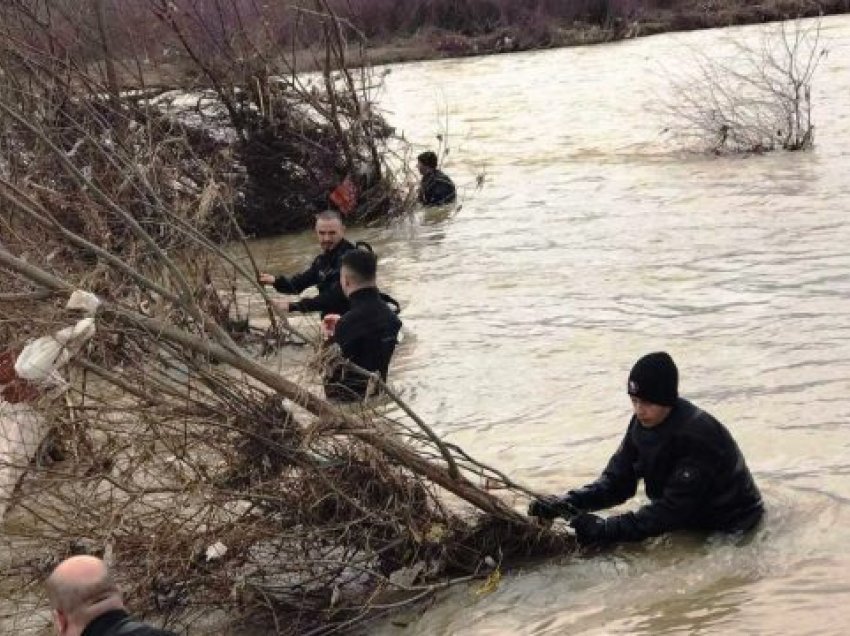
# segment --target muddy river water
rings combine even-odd
[[[407,337],[395,359],[390,378],[412,404],[444,436],[541,491],[562,491],[595,478],[619,442],[630,412],[624,385],[630,365],[643,353],[664,348],[680,367],[681,392],[727,424],[740,444],[766,499],[768,522],[746,546],[735,546],[678,535],[590,558],[567,559],[509,575],[494,593],[481,597],[455,589],[404,630],[388,624],[375,629],[386,634],[735,634],[842,634],[850,632],[850,164],[850,17],[824,19],[822,39],[829,52],[818,72],[814,91],[816,146],[812,152],[729,157],[701,156],[678,151],[660,133],[666,123],[656,110],[674,72],[682,71],[695,52],[731,52],[730,39],[758,43],[759,27],[660,36],[603,46],[404,65],[392,69],[382,101],[390,119],[420,149],[434,146],[442,133],[452,147],[445,168],[462,187],[462,208],[454,214],[426,214],[388,229],[355,231],[381,253],[381,285],[402,302]],[[256,254],[266,268],[290,272],[309,261],[316,248],[311,235],[256,242]]]

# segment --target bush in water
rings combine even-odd
[[[667,130],[673,138],[703,147],[714,153],[739,152],[767,152],[775,149],[802,150],[810,148],[814,142],[814,123],[812,119],[811,86],[820,62],[827,53],[820,43],[820,21],[808,24],[799,21],[766,27],[759,44],[733,43],[734,55],[727,57],[699,55],[695,71],[675,81],[671,97],[663,107],[670,124]]]
[[[159,49],[145,39],[145,27],[137,38],[121,15],[112,13],[95,29],[86,11],[42,15],[25,10],[26,2],[0,8],[0,95],[14,111],[31,114],[39,120],[30,122],[98,181],[102,190],[131,207],[144,222],[157,222],[164,211],[152,209],[125,180],[135,168],[147,173],[145,186],[164,194],[172,212],[203,213],[209,221],[203,231],[218,238],[232,229],[231,211],[246,233],[266,235],[311,227],[313,214],[329,207],[328,195],[348,174],[357,179],[359,200],[352,216],[357,221],[378,222],[407,211],[403,169],[389,166],[387,143],[394,133],[374,104],[382,78],[366,69],[352,72],[345,40],[351,29],[331,15],[315,11],[302,17],[300,24],[319,35],[302,40],[304,56],[316,60],[322,73],[311,78],[294,75],[293,60],[280,56],[279,38],[259,8],[245,14],[246,23],[239,19],[243,2],[185,3],[185,11],[170,2],[147,0],[142,4],[129,2],[126,12],[159,36]],[[10,173],[55,171],[55,158],[40,152],[9,153]],[[32,128],[3,120],[4,144],[25,149],[39,148]],[[90,152],[96,142],[132,149],[135,157],[129,165],[118,165]],[[60,176],[54,185],[57,195],[72,196],[73,181]],[[116,240],[104,219],[97,229],[98,239]],[[59,205],[61,197],[53,197],[62,214],[74,215],[79,204]],[[146,62],[149,51],[178,51]],[[16,89],[31,82],[38,87],[30,92]],[[39,67],[20,62],[38,59]],[[91,64],[98,54],[104,64]]]

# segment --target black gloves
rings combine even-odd
[[[537,499],[531,502],[528,509],[528,515],[540,518],[546,520],[551,520],[557,517],[561,516],[568,520],[581,513],[574,503],[570,494],[563,497],[548,497]]]
[[[575,531],[576,535],[576,539],[580,545],[589,545],[606,543],[608,539],[606,532],[606,520],[599,516],[592,514],[584,513],[574,518],[570,521],[570,525]]]
[[[542,519],[550,520],[555,518],[559,515],[556,506],[558,501],[554,498],[548,499],[534,499],[529,505],[527,512],[528,516],[533,516]]]
[[[548,497],[536,499],[530,503],[527,514],[548,521],[560,516],[566,519],[575,532],[577,542],[583,546],[604,544],[610,542],[607,532],[606,519],[597,515],[583,512],[577,507],[571,492],[562,497]]]

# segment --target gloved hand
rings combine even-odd
[[[594,514],[584,513],[571,520],[569,525],[575,530],[576,535],[576,539],[580,545],[587,545],[604,543],[607,539],[606,534],[606,519]]]
[[[528,515],[540,518],[540,519],[549,520],[562,516],[568,519],[574,515],[577,508],[572,500],[571,495],[569,494],[563,497],[554,497],[554,496],[537,499],[531,502],[528,509]]]

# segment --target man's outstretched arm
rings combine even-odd
[[[685,459],[676,468],[661,497],[635,511],[604,518],[589,514],[582,515],[571,522],[576,531],[579,542],[586,544],[599,544],[641,541],[648,538],[686,527],[688,522],[698,510],[711,486],[712,475],[709,468]]]
[[[608,508],[624,502],[636,494],[638,478],[634,469],[634,464],[636,453],[627,433],[617,451],[610,459],[605,469],[597,480],[581,488],[570,491],[563,496],[537,500],[530,505],[528,515],[544,518],[553,518],[560,516],[571,518],[581,513]]]

